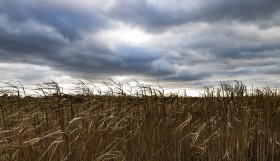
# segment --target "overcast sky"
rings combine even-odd
[[[17,80],[27,83],[37,83],[41,81],[54,80],[65,82],[85,77],[97,80],[107,80],[111,78],[122,81],[132,78],[147,81],[158,80],[167,86],[178,87],[186,86],[191,87],[205,86],[217,82],[231,80],[238,80],[250,84],[276,86],[280,86],[280,0],[274,0],[145,0],[0,0],[0,80]]]

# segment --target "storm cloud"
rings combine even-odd
[[[0,80],[10,79],[29,82],[51,79],[61,76],[76,78],[83,77],[98,79],[107,79],[118,76],[140,77],[144,80],[158,79],[166,84],[175,82],[180,86],[184,83],[191,85],[206,85],[216,82],[228,80],[237,80],[251,83],[278,86],[280,78],[280,1],[274,0],[258,0],[244,1],[240,0],[216,1],[189,0],[185,1],[179,0],[170,1],[164,0],[125,0],[119,1],[113,0],[95,1],[85,0],[79,3],[73,0],[65,1],[44,0],[40,1],[30,0],[0,0],[0,73]]]

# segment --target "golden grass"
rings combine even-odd
[[[60,161],[64,160],[75,161],[103,161],[107,160],[114,161],[159,161],[212,160],[249,161],[280,160],[280,97],[278,93],[267,88],[262,90],[258,89],[250,94],[240,82],[232,83],[222,83],[220,87],[213,90],[206,90],[205,96],[197,97],[180,97],[176,95],[164,96],[155,92],[152,88],[147,86],[143,87],[149,95],[143,93],[139,97],[126,95],[122,91],[117,95],[94,95],[87,91],[83,94],[73,96],[63,95],[56,87],[56,94],[40,98],[9,96],[0,96],[0,161],[14,160],[23,161]]]

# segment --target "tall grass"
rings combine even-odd
[[[209,160],[218,161],[222,160],[239,161],[249,161],[280,160],[280,98],[279,93],[268,88],[260,89],[255,89],[250,93],[241,82],[229,83],[223,83],[213,90],[207,89],[202,97],[183,97],[176,95],[165,96],[163,90],[154,89],[149,86],[139,84],[139,91],[136,96],[125,94],[121,84],[108,85],[109,92],[103,95],[93,94],[83,82],[77,84],[81,92],[79,95],[69,95],[63,94],[61,89],[55,81],[50,83],[38,85],[38,93],[42,93],[43,97],[19,97],[21,88],[15,88],[15,96],[3,95],[0,99],[0,160],[5,161],[11,160],[26,161],[51,161],[55,160],[74,161],[83,161],[90,160],[103,161],[108,160],[121,161],[125,160],[130,161],[162,161]],[[49,92],[54,89],[54,93]]]

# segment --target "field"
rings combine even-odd
[[[91,93],[86,86],[82,86],[82,93],[75,95],[62,94],[57,84],[53,82],[40,89],[43,97],[24,97],[4,95],[0,97],[0,161],[7,161],[95,161],[180,161],[191,160],[208,161],[218,161],[222,160],[239,161],[264,161],[269,160],[276,161],[280,160],[280,98],[279,91],[267,88],[250,91],[239,82],[231,83],[223,83],[215,89],[206,89],[205,94],[199,97],[185,97],[174,94],[168,96],[163,95],[163,91],[156,90],[148,86],[140,86],[138,95],[125,94],[120,88],[114,93],[113,89],[106,94],[101,95]],[[51,95],[47,95],[48,86],[56,90]]]

